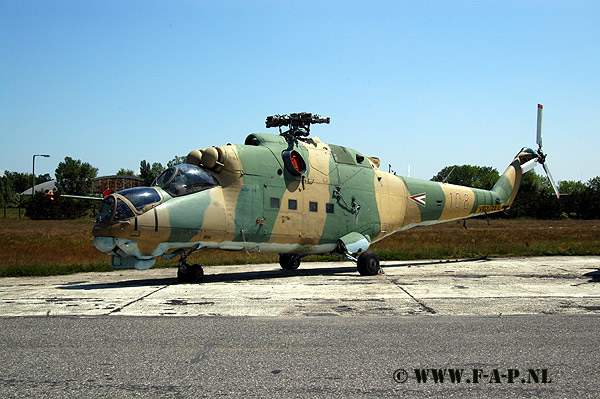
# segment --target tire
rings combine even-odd
[[[203,269],[199,264],[187,265],[187,264],[179,267],[178,269],[177,276],[180,283],[198,283],[202,282],[204,275]]]
[[[301,260],[301,256],[297,254],[280,254],[280,258],[279,262],[282,269],[287,270],[294,270],[298,268],[300,264]]]
[[[179,282],[181,283],[185,283],[190,282],[190,268],[191,267],[186,264],[179,266],[177,273],[177,277]]]
[[[190,282],[195,283],[200,283],[202,282],[204,277],[204,273],[203,268],[199,265],[197,264],[193,264],[190,268]]]
[[[380,267],[379,260],[376,254],[370,251],[366,251],[361,254],[358,258],[357,265],[357,269],[360,275],[368,276],[377,275],[380,273]]]

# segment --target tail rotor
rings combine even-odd
[[[541,164],[545,172],[548,177],[557,197],[560,198],[560,194],[554,180],[546,163],[546,154],[542,150],[542,120],[543,106],[540,104],[538,104],[537,123],[537,136],[536,141],[538,145],[537,156],[537,163]]]

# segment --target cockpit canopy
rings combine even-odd
[[[105,198],[97,215],[97,222],[115,222],[132,218],[149,210],[161,204],[163,199],[157,187],[165,191],[171,196],[176,197],[198,192],[217,186],[219,182],[203,169],[197,166],[188,164],[181,164],[167,169],[157,178],[152,187],[138,187],[122,190]]]
[[[158,187],[164,190],[171,195],[175,197],[189,194],[205,190],[213,187],[219,184],[216,179],[203,169],[195,165],[187,164],[179,164],[165,170],[156,180],[153,185]]]
[[[123,190],[116,193],[105,198],[99,211],[97,217],[97,222],[104,222],[124,220],[135,216],[135,213],[142,213],[162,202],[162,198],[156,189],[148,187],[136,187]]]

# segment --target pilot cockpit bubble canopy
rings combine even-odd
[[[175,197],[198,192],[211,188],[219,184],[215,178],[199,166],[188,164],[179,164],[165,170],[156,180],[154,185],[164,190],[171,195]]]

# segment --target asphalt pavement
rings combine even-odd
[[[303,263],[298,271],[281,271],[277,265],[217,266],[205,268],[206,280],[203,284],[178,284],[173,269],[78,274],[65,277],[0,278],[0,397],[362,397],[598,397],[597,370],[600,323],[600,292],[593,274],[600,266],[600,257],[543,257],[508,259],[480,259],[456,261],[384,262],[384,275],[360,277],[351,263]]]

